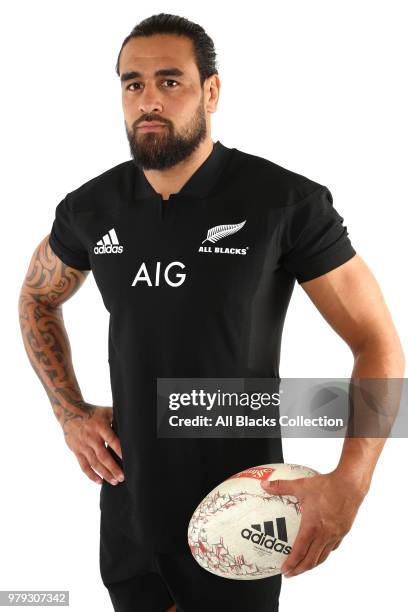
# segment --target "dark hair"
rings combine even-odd
[[[171,34],[188,37],[193,43],[195,57],[200,76],[200,82],[202,86],[206,78],[213,74],[218,74],[216,63],[216,54],[213,41],[201,26],[188,20],[186,18],[171,14],[161,13],[145,19],[135,26],[123,42],[118,57],[116,65],[116,74],[120,75],[119,69],[120,57],[123,48],[130,39],[140,37],[146,37],[158,34]]]

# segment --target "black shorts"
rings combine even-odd
[[[190,552],[171,554],[146,549],[128,533],[126,516],[120,513],[114,518],[101,512],[100,529],[100,571],[103,582],[108,590],[115,612],[164,612],[175,603],[177,607],[177,612],[224,612],[229,609],[238,612],[277,612],[279,607],[279,598],[282,577],[280,575],[254,580],[237,580],[219,577],[200,567]]]

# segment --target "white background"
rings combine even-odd
[[[56,205],[67,192],[129,157],[121,107],[120,88],[114,66],[123,39],[138,21],[161,11],[182,15],[201,24],[215,41],[222,85],[219,109],[213,117],[213,140],[267,158],[330,187],[336,209],[343,215],[354,247],[376,275],[407,352],[406,232],[407,209],[406,180],[407,153],[406,4],[402,1],[322,1],[194,2],[151,2],[147,5],[123,0],[119,2],[38,1],[2,2],[0,21],[2,102],[1,123],[2,213],[2,425],[1,434],[2,497],[0,528],[0,589],[70,589],[72,611],[113,609],[99,575],[99,487],[86,478],[66,444],[45,393],[26,357],[19,331],[17,311],[18,294],[33,250],[51,228]],[[371,612],[406,610],[406,440],[388,440],[369,492],[350,533],[323,564],[308,573],[283,581],[280,610],[336,611],[367,609]],[[321,317],[300,286],[296,285],[284,328],[281,377],[350,377],[353,362],[350,350]],[[64,306],[64,317],[71,341],[75,369],[86,401],[111,406],[107,352],[108,315],[91,274],[80,292]],[[284,440],[285,459],[327,472],[335,467],[342,441]]]

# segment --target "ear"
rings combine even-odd
[[[204,91],[205,107],[208,112],[212,113],[216,112],[220,93],[221,82],[217,74],[214,74],[207,78],[204,84]]]

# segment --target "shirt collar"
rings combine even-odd
[[[200,198],[207,197],[217,184],[223,170],[231,156],[233,149],[226,147],[219,140],[214,143],[210,154],[187,181],[177,194]],[[136,165],[135,190],[135,198],[145,198],[156,197],[159,195],[153,188],[147,179],[142,169]]]

